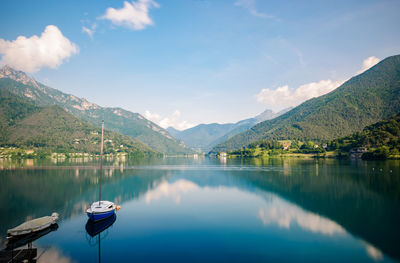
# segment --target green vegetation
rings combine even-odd
[[[240,150],[228,151],[228,156],[253,157],[257,157],[274,156],[278,155],[282,156],[303,156],[301,154],[306,154],[310,156],[325,157],[348,157],[346,156],[361,157],[364,159],[385,159],[390,158],[395,159],[400,158],[400,113],[385,120],[365,127],[362,132],[357,132],[351,135],[343,137],[327,142],[318,143],[312,141],[282,140],[284,141],[272,140],[263,140],[252,143]]]
[[[352,152],[356,147],[361,154],[363,159],[377,159],[400,158],[400,113],[388,119],[369,126],[365,127],[363,131],[355,133],[349,136],[343,137],[332,141],[329,146],[330,148],[339,150],[341,152]]]
[[[67,156],[73,153],[88,153],[94,155],[99,154],[99,147],[101,129],[78,119],[57,106],[41,107],[36,106],[32,102],[19,97],[5,90],[0,90],[0,147],[0,156],[5,157],[10,157],[41,158],[49,155],[54,152],[59,153],[63,153]],[[157,154],[146,145],[127,136],[105,130],[105,154],[129,154],[138,156],[151,155]]]
[[[311,157],[315,156],[322,157],[332,157],[335,155],[331,152],[328,152],[326,148],[327,144],[320,145],[311,141],[301,142],[303,141],[289,140],[262,140],[250,144],[246,147],[244,147],[240,150],[228,151],[227,154],[229,156],[242,157],[258,157],[279,156],[302,157]]]
[[[392,116],[400,111],[400,55],[387,58],[360,75],[354,77],[332,92],[317,98],[310,99],[285,114],[272,120],[261,122],[245,132],[237,135],[215,147],[211,152],[224,152],[241,148],[242,147],[261,140],[287,140],[312,141],[319,142],[328,141],[360,131],[366,126],[377,122]]]

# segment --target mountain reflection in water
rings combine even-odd
[[[118,219],[102,242],[107,249],[102,256],[102,262],[119,260],[154,261],[184,261],[188,260],[211,261],[256,262],[265,260],[296,261],[386,261],[399,260],[400,231],[398,224],[400,220],[400,170],[398,161],[372,162],[360,162],[329,160],[269,159],[226,160],[210,159],[167,158],[159,160],[136,160],[112,161],[106,164],[103,188],[104,198],[123,206],[118,213]],[[74,261],[82,262],[91,261],[90,255],[94,253],[85,243],[84,227],[86,222],[84,212],[90,200],[96,199],[98,193],[96,161],[77,165],[73,163],[37,164],[33,167],[16,167],[0,170],[0,230],[2,234],[9,228],[28,218],[38,217],[56,210],[61,216],[58,231],[37,241],[37,246],[47,246]],[[291,251],[284,254],[279,251]]]

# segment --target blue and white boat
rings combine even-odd
[[[88,216],[90,220],[94,221],[98,221],[103,220],[112,216],[115,214],[117,207],[114,203],[109,201],[101,200],[101,191],[102,175],[103,149],[103,139],[104,125],[104,121],[103,119],[102,123],[101,144],[100,163],[100,167],[99,194],[99,201],[95,201],[86,211]]]
[[[95,201],[87,210],[87,214],[90,220],[95,221],[97,221],[102,220],[114,215],[116,210],[116,206],[113,202],[107,201]]]

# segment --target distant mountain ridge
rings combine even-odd
[[[224,141],[230,138],[239,133],[249,129],[249,128],[262,121],[272,119],[286,112],[292,108],[289,108],[276,113],[268,109],[253,118],[242,120],[236,123],[232,123],[220,124],[216,123],[206,124],[201,124],[191,128],[181,131],[175,129],[170,126],[167,130],[171,135],[180,140],[184,141],[186,145],[198,151],[201,151],[206,153],[219,143]]]
[[[170,128],[169,126],[166,130],[169,134],[175,138],[177,137],[175,136],[181,132],[181,131],[174,128],[170,126]]]
[[[41,106],[57,105],[77,117],[83,120],[98,126],[102,119],[104,118],[107,124],[108,129],[121,133],[141,141],[157,151],[162,153],[173,154],[183,154],[192,152],[183,143],[174,138],[165,130],[137,113],[130,112],[121,108],[108,108],[97,105],[86,100],[60,91],[46,86],[27,76],[24,72],[15,70],[8,66],[4,66],[0,71],[0,87],[20,96],[31,100]]]
[[[329,140],[348,135],[354,132],[360,131],[366,126],[379,121],[383,120],[400,111],[400,55],[396,55],[385,59],[365,72],[352,78],[333,91],[320,97],[311,99],[305,102],[288,112],[272,120],[265,121],[256,125],[249,130],[239,134],[213,148],[212,152],[217,152],[233,150],[249,144],[255,141],[266,139],[325,140]]]

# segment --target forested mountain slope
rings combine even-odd
[[[17,96],[3,89],[0,89],[0,145],[5,146],[10,146],[28,149],[37,149],[49,153],[53,152],[70,153],[85,153],[98,154],[100,150],[100,128],[85,122],[77,118],[56,105],[44,107],[37,106],[33,102]],[[105,130],[105,153],[112,153],[122,152],[143,155],[153,155],[157,153],[142,143],[130,137]]]
[[[182,142],[174,138],[165,130],[137,113],[133,113],[120,108],[112,108],[102,107],[86,100],[60,91],[46,86],[29,77],[23,72],[15,70],[5,65],[0,71],[0,88],[5,89],[19,96],[33,101],[40,106],[44,106],[57,105],[75,116],[96,126],[100,125],[102,118],[106,121],[108,129],[121,133],[141,141],[157,151],[163,153],[180,154],[192,152]]]
[[[385,59],[370,69],[363,73],[350,79],[334,91],[320,97],[311,99],[303,103],[285,114],[272,120],[265,121],[256,125],[249,130],[237,135],[215,147],[212,152],[219,152],[237,149],[258,140],[269,139],[274,139],[319,140],[329,140],[348,135],[355,132],[360,131],[366,126],[390,117],[400,111],[400,55],[396,55]]]

